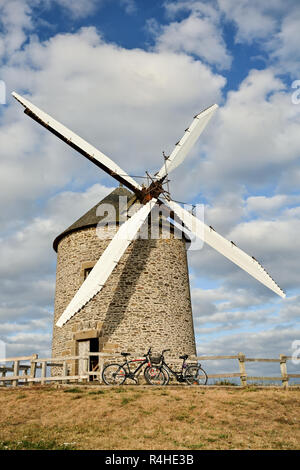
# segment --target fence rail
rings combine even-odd
[[[68,383],[81,382],[86,382],[92,379],[102,383],[102,372],[105,361],[107,362],[116,355],[105,353],[98,353],[93,352],[80,356],[70,356],[51,358],[38,358],[37,353],[31,356],[13,357],[4,359],[0,359],[0,386],[11,385],[15,387],[19,385],[39,383],[44,384],[54,382]],[[188,361],[195,362],[200,362],[210,360],[237,360],[239,365],[239,372],[234,373],[208,374],[208,378],[240,378],[240,382],[242,386],[247,386],[248,381],[280,381],[285,389],[288,387],[290,378],[300,378],[300,374],[289,374],[287,371],[287,363],[293,357],[281,354],[278,359],[260,358],[247,358],[244,354],[240,353],[238,355],[226,356],[200,356],[190,357]],[[246,370],[246,362],[254,362],[279,363],[281,374],[275,377],[263,376],[248,376]],[[98,357],[98,364],[97,369],[90,370],[90,357]],[[59,375],[47,375],[48,369],[54,367],[61,369]],[[183,362],[177,359],[170,359],[170,362],[177,364]],[[137,357],[141,354],[132,354],[133,357]],[[38,370],[41,371],[40,376],[36,375]],[[81,373],[72,373],[72,372],[81,370]],[[27,364],[21,364],[21,362],[27,362]],[[8,363],[13,363],[10,365],[5,365]]]

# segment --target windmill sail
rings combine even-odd
[[[114,162],[108,157],[100,151],[63,125],[44,112],[27,100],[18,94],[14,92],[12,94],[14,98],[22,104],[25,108],[24,112],[62,140],[98,166],[128,188],[136,193],[140,194],[141,186]]]
[[[105,250],[92,270],[71,301],[55,325],[61,327],[71,318],[102,289],[109,276],[117,265],[120,259],[129,245],[136,235],[152,209],[156,203],[156,199],[153,199],[140,209],[127,221],[121,226],[112,240]]]
[[[166,158],[165,164],[156,175],[156,181],[152,181],[151,185],[147,188],[142,187],[109,158],[90,144],[18,94],[13,92],[13,97],[25,107],[25,113],[35,120],[51,132],[134,192],[137,198],[145,204],[134,216],[122,225],[86,279],[57,322],[60,327],[76,314],[82,307],[100,291],[108,278],[147,217],[156,202],[164,209],[164,204],[158,197],[162,191],[162,183],[166,176],[182,162],[203,131],[218,107],[216,103],[197,115],[181,139],[176,145],[170,156]],[[202,239],[217,251],[230,260],[281,297],[286,295],[258,262],[202,222],[168,198],[167,202],[173,212],[174,217],[178,217],[190,231]],[[150,202],[145,202],[154,195]]]
[[[203,237],[203,241],[244,270],[253,277],[280,296],[284,298],[286,295],[255,258],[251,257],[231,242],[220,235],[210,227],[205,224],[199,219],[194,216],[173,201],[167,201],[168,204],[177,216],[183,221],[185,226],[193,233],[197,236]]]
[[[185,133],[181,139],[176,145],[171,155],[167,158],[165,163],[158,173],[156,175],[157,178],[160,179],[164,178],[167,174],[174,170],[179,164],[181,164],[203,131],[219,105],[215,104],[208,108],[197,115],[195,117],[189,128],[185,132]]]

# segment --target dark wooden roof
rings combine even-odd
[[[56,237],[53,243],[53,248],[57,253],[58,242],[68,234],[88,227],[95,227],[103,221],[104,224],[111,223],[119,223],[119,213],[130,206],[136,199],[135,194],[124,187],[120,186],[113,191],[107,196],[93,207],[70,226],[66,230]],[[104,208],[104,214],[100,216],[97,213],[98,206],[109,204],[115,206],[115,214],[112,214],[111,220],[109,220],[108,215]],[[120,196],[124,197],[124,207],[120,208],[119,206],[120,202]],[[188,237],[183,233],[183,238],[187,241],[189,241]],[[173,224],[170,222],[171,230],[175,229]],[[163,219],[166,220],[166,217],[161,215],[158,217]]]

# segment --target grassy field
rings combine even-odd
[[[243,389],[232,387],[214,388],[180,387],[142,387],[126,386],[113,388],[76,386],[76,388],[60,388],[35,386],[31,388],[0,389],[0,449],[131,449],[181,449],[299,449],[300,437],[300,390],[263,389],[251,388]]]

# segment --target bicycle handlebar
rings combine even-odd
[[[151,353],[152,347],[150,347],[147,353],[142,356],[146,357],[149,356]]]

